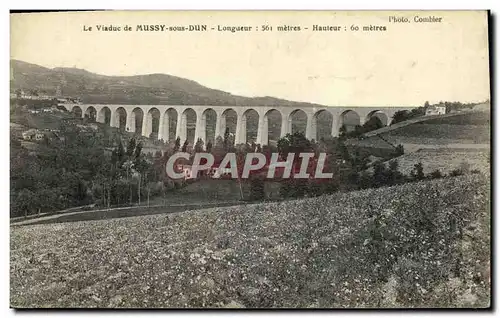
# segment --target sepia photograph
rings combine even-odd
[[[10,149],[9,304],[12,309],[78,308],[119,309],[367,309],[492,309],[491,253],[491,150],[490,33],[492,17],[490,11],[103,11],[10,12]]]

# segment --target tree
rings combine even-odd
[[[373,170],[374,168],[373,177],[373,184],[375,187],[379,187],[384,185],[388,183],[387,180],[386,166],[385,165],[382,161],[377,161],[374,163]]]
[[[400,144],[396,146],[395,150],[396,156],[400,156],[404,154],[404,146],[401,144]]]
[[[133,154],[136,147],[136,142],[135,138],[131,138],[128,144],[126,153],[128,157],[132,157]]]
[[[409,119],[422,116],[425,115],[426,109],[425,107],[419,107],[411,110],[410,113]]]
[[[417,117],[419,117],[425,115],[426,110],[426,106],[422,107],[418,107],[413,109],[409,111],[405,110],[398,111],[393,115],[393,119],[391,123],[391,125],[404,121]]]
[[[204,144],[203,140],[201,138],[197,138],[199,139],[197,140],[195,145],[194,150],[196,153],[203,152],[203,148]]]
[[[30,215],[32,212],[36,204],[35,199],[35,194],[31,191],[28,189],[22,189],[18,194],[16,202],[18,205],[18,210],[23,211],[25,216]]]
[[[217,136],[215,140],[215,148],[222,149],[226,150],[225,149],[225,145],[223,137],[219,136]]]
[[[406,110],[399,110],[401,111],[396,111],[393,116],[393,120],[391,121],[391,125],[404,121],[408,119],[409,119],[409,112]]]
[[[363,152],[357,149],[356,149],[353,154],[347,159],[349,160],[351,164],[353,169],[358,172],[364,171],[364,170],[368,169],[368,165],[370,161],[369,157],[369,153]]]
[[[134,162],[132,160],[128,160],[124,162],[123,167],[124,168],[126,169],[126,174],[128,183],[129,191],[129,203],[131,206],[133,199],[133,194],[131,180],[131,172],[134,166]]]
[[[412,168],[411,175],[412,179],[417,180],[423,180],[425,177],[425,175],[423,171],[423,166],[421,162],[420,162],[416,164],[415,163],[413,170]]]
[[[442,178],[443,176],[439,169],[437,169],[433,171],[430,175],[431,178],[434,179]]]
[[[379,117],[375,116],[371,116],[369,120],[362,125],[356,125],[353,131],[349,132],[347,130],[346,126],[344,125],[343,124],[339,132],[340,138],[343,139],[348,137],[353,138],[358,137],[368,132],[382,128],[384,125]]]
[[[305,137],[303,133],[297,132],[291,134],[289,133],[278,140],[278,151],[282,159],[286,159],[289,153],[295,153],[294,162],[294,167],[300,167],[302,159],[298,157],[300,153],[312,153],[314,150],[312,143]],[[280,191],[283,197],[301,197],[305,195],[307,188],[308,180],[304,179],[298,179],[290,178],[282,183]]]
[[[142,142],[140,142],[136,145],[134,154],[135,158],[139,158],[141,156],[142,146],[143,148]]]
[[[122,164],[125,158],[125,150],[122,142],[120,137],[118,140],[118,144],[116,148],[117,149],[114,149],[112,156],[115,157],[113,161],[115,163]]]
[[[288,153],[295,153],[296,157],[298,157],[299,153],[308,152],[312,152],[313,148],[311,142],[307,139],[303,133],[299,132],[295,132],[293,135],[289,133],[283,137],[278,140],[278,151],[283,159],[284,158],[288,157]]]
[[[339,130],[339,139],[345,139],[343,138],[347,137],[347,129],[345,125],[342,125]]]
[[[430,107],[430,105],[429,101],[427,101],[424,103],[424,107],[426,108]]]
[[[141,201],[141,192],[142,184],[146,184],[148,181],[148,176],[146,172],[150,169],[150,164],[145,160],[144,156],[141,156],[141,153],[136,151],[137,156],[135,157],[134,164],[135,169],[138,173],[138,202],[140,205]]]
[[[450,172],[450,176],[454,177],[463,175],[464,173],[464,171],[459,168],[458,168],[456,169],[455,169]]]
[[[230,142],[230,136],[229,127],[226,127],[226,129],[224,135],[223,142],[224,148],[227,152],[229,150]]]
[[[183,152],[187,152],[187,147],[189,144],[188,140],[186,139],[182,147],[181,151]]]
[[[379,129],[383,127],[384,127],[384,125],[380,119],[380,118],[376,116],[372,116],[362,127],[361,134],[371,131]]]
[[[250,195],[252,200],[260,200],[265,198],[264,184],[264,180],[256,176],[251,179],[250,184]]]
[[[137,200],[141,199],[141,185],[154,184],[162,175],[160,169],[152,165],[163,158],[148,158],[142,152],[142,144],[133,138],[128,141],[125,149],[121,139],[117,139],[109,157],[104,154],[109,143],[107,131],[101,131],[90,133],[83,133],[73,122],[61,121],[59,135],[64,138],[54,138],[49,145],[39,150],[37,156],[30,156],[28,151],[17,149],[16,143],[11,144],[11,184],[12,216],[17,216],[21,214],[50,211],[86,204],[93,202],[106,207],[126,202],[130,191],[130,205],[136,199],[133,193],[137,193]],[[157,152],[156,157],[161,154]],[[21,193],[23,189],[27,190]]]
[[[153,157],[155,161],[161,158],[162,158],[162,154],[161,150],[157,150],[154,155],[154,157]]]
[[[209,140],[206,147],[206,151],[209,153],[211,153],[213,145],[212,144],[211,140]]]
[[[181,143],[180,137],[177,137],[175,143],[173,151],[174,153],[179,151],[180,147],[180,141]]]
[[[356,138],[363,134],[365,131],[365,130],[364,126],[358,125],[356,125],[353,132],[349,133],[350,138],[351,137],[355,137]]]
[[[256,145],[255,141],[252,140],[252,141],[248,147],[248,152],[256,152],[257,145]]]
[[[389,162],[388,172],[388,176],[387,179],[389,184],[394,185],[394,184],[398,184],[404,181],[404,177],[403,175],[399,170],[399,163],[397,160],[393,160]]]

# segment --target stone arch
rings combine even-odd
[[[159,127],[159,123],[161,114],[159,110],[155,107],[151,107],[148,111],[145,118],[146,122],[145,129],[146,130],[143,134],[144,136],[149,137],[157,138],[158,137]]]
[[[289,114],[288,123],[289,127],[288,128],[288,132],[292,134],[296,132],[300,132],[306,135],[307,125],[307,114],[304,110],[300,109],[295,109]]]
[[[120,107],[116,109],[114,113],[115,119],[115,124],[119,129],[124,130],[126,129],[127,117],[127,112],[125,108],[124,107]]]
[[[141,133],[142,133],[142,126],[144,118],[144,112],[140,107],[135,107],[131,112],[130,111],[129,122],[127,126],[128,131],[132,132]]]
[[[312,128],[318,142],[323,138],[332,137],[332,130],[334,119],[333,115],[329,110],[323,109],[314,113],[312,120]]]
[[[105,106],[100,109],[97,116],[97,121],[101,123],[105,123],[105,124],[109,125],[111,120],[111,112],[110,108]]]
[[[264,123],[264,127],[263,144],[277,145],[277,141],[282,137],[283,114],[278,110],[273,108],[269,110],[265,113],[263,117]]]
[[[85,118],[92,122],[95,122],[97,115],[97,110],[92,106],[90,106],[86,108],[85,113]]]
[[[159,126],[158,139],[162,139],[167,143],[171,141],[176,139],[176,131],[178,120],[178,111],[174,108],[170,107],[164,111],[163,115],[161,117],[160,115]]]
[[[201,124],[199,135],[205,144],[206,145],[210,141],[214,145],[216,134],[217,112],[212,108],[208,108],[202,111]]]
[[[259,126],[259,119],[260,115],[255,109],[251,108],[246,110],[242,113],[240,126],[241,140],[240,138],[241,143],[249,143],[253,142],[257,143],[258,132]]]
[[[195,142],[196,127],[197,115],[194,109],[189,107],[184,110],[181,115],[180,122],[178,126],[178,135],[181,139],[181,145],[187,140],[191,143]]]
[[[369,121],[373,116],[376,116],[381,122],[383,126],[387,126],[389,123],[389,118],[387,114],[384,111],[380,110],[374,110],[370,112],[369,112],[366,117],[365,122]]]
[[[83,111],[82,111],[81,107],[77,106],[73,106],[71,110],[72,114],[76,117],[81,118],[82,116]]]
[[[356,126],[361,124],[361,118],[359,114],[356,111],[352,110],[346,110],[340,114],[338,130],[340,131],[340,130],[344,125],[346,130],[348,132],[349,132],[354,130]]]
[[[236,111],[232,108],[226,108],[221,114],[219,131],[218,132],[220,136],[221,136],[223,140],[227,129],[229,134],[230,144],[234,144],[237,127],[238,121],[238,115]],[[217,144],[217,139],[216,142]]]

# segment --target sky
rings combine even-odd
[[[105,75],[128,75],[164,73],[193,80],[205,86],[244,96],[269,96],[332,106],[420,106],[426,101],[433,103],[444,101],[480,102],[489,99],[488,29],[486,12],[476,11],[421,12],[347,11],[332,12],[310,11],[273,12],[269,11],[239,12],[196,11],[184,12],[140,11],[11,14],[11,58],[48,67],[74,67]],[[174,26],[207,25],[209,31],[203,32],[160,31],[148,32],[136,31],[137,25],[152,25]],[[219,26],[252,26],[252,32],[234,32],[216,31]],[[341,26],[342,31],[312,31],[313,25],[328,26]],[[415,23],[414,16],[442,18],[442,22]],[[120,32],[97,31],[97,25],[121,27]],[[277,26],[301,26],[301,31],[278,31]],[[385,26],[387,31],[362,31],[363,26]],[[389,16],[406,17],[410,23],[389,22]],[[262,31],[264,25],[272,27],[273,31]],[[132,31],[123,31],[125,25],[131,26]]]

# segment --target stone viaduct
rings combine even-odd
[[[317,123],[318,115],[324,112],[331,114],[332,120],[331,135],[334,137],[338,136],[340,128],[343,124],[348,113],[351,118],[359,118],[357,123],[361,125],[373,116],[379,117],[384,125],[389,125],[395,112],[402,110],[408,110],[414,107],[322,107],[302,106],[298,107],[290,106],[230,106],[174,105],[125,105],[103,104],[71,104],[66,103],[58,105],[64,107],[68,111],[73,112],[78,116],[93,116],[97,122],[106,123],[113,127],[121,128],[131,132],[136,132],[148,137],[153,131],[158,132],[157,139],[170,140],[179,136],[182,141],[187,139],[187,116],[188,112],[195,114],[195,141],[199,138],[206,142],[207,112],[212,111],[216,113],[215,126],[215,137],[224,135],[226,128],[226,115],[232,111],[236,114],[235,144],[245,143],[247,139],[247,117],[250,111],[255,111],[258,115],[258,126],[256,144],[268,145],[268,136],[269,114],[276,111],[281,118],[281,126],[280,137],[292,132],[292,122],[294,115],[299,112],[305,113],[307,120],[305,134],[308,139],[317,139]],[[175,136],[169,136],[170,116],[176,116]],[[142,125],[136,125],[136,120],[142,121]],[[154,116],[157,120],[153,121]]]

